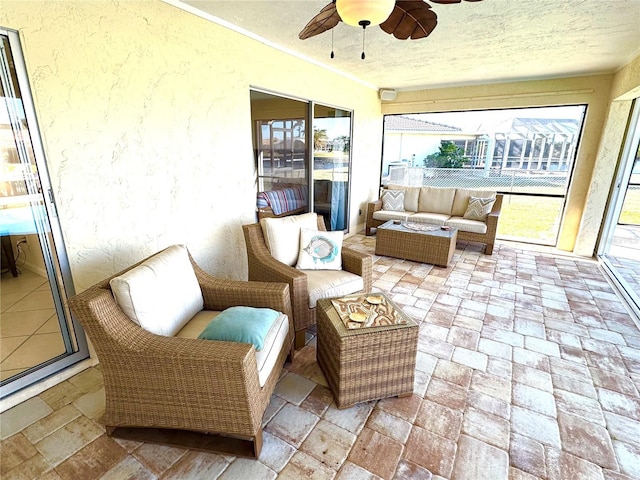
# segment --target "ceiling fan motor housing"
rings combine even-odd
[[[395,0],[336,0],[336,7],[342,21],[353,26],[362,26],[364,21],[369,22],[366,26],[373,26],[378,25],[385,21],[390,15],[395,5]]]

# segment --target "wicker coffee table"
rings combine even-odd
[[[376,237],[376,243],[375,254],[411,260],[446,267],[451,260],[456,247],[457,235],[457,229],[452,227],[448,230],[443,230],[437,226],[401,223],[391,220],[378,227]],[[415,228],[407,227],[409,225]]]
[[[401,311],[396,305],[380,293],[341,297],[345,299],[362,299],[373,296],[379,298],[384,302],[381,306],[394,313],[402,324],[397,324],[350,329],[334,306],[332,299],[320,299],[317,304],[317,361],[327,380],[329,386],[333,393],[338,408],[345,408],[361,402],[395,396],[407,396],[413,393],[418,336],[418,325]],[[372,307],[363,300],[366,309]]]

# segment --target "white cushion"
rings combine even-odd
[[[318,299],[328,298],[346,295],[360,291],[364,288],[364,283],[362,277],[346,271],[324,270],[305,270],[307,277],[307,286],[309,297],[309,308],[315,308]]]
[[[473,196],[483,198],[496,198],[496,191],[479,190],[459,188],[456,190],[451,215],[453,216],[462,217],[467,209],[469,201],[469,197]]]
[[[469,232],[472,233],[485,234],[487,230],[487,226],[485,222],[474,220],[465,219],[461,217],[452,217],[444,223],[445,225],[458,228],[459,231]]]
[[[341,255],[344,236],[344,232],[340,231],[327,232],[302,228],[300,232],[300,249],[296,268],[300,269],[319,270],[341,270],[342,266]]]
[[[415,212],[402,212],[388,211],[378,210],[373,213],[372,217],[377,220],[383,221],[394,220],[405,220]]]
[[[451,215],[452,207],[456,191],[455,189],[451,188],[423,187],[420,190],[418,212],[434,213]]]
[[[260,351],[256,351],[256,360],[258,371],[258,376],[260,387],[264,386],[275,365],[280,352],[286,340],[287,334],[289,330],[289,323],[288,318],[285,314],[281,314],[274,322],[265,338],[263,347]],[[194,316],[175,336],[182,338],[196,338],[206,327],[220,312],[203,310]]]
[[[275,259],[287,265],[292,266],[296,264],[298,258],[300,247],[300,232],[301,228],[305,228],[313,230],[317,230],[317,213],[306,213],[299,215],[276,218],[264,218],[260,220],[261,227],[268,247],[271,254]]]
[[[419,212],[412,215],[408,218],[408,221],[429,224],[442,226],[451,217],[445,214],[431,213],[425,213]]]
[[[264,346],[260,351],[256,351],[256,359],[258,370],[259,383],[262,388],[264,386],[276,363],[276,362],[286,340],[287,334],[289,330],[289,321],[287,315],[283,314],[276,319],[264,340]]]
[[[165,336],[172,336],[177,332],[197,313],[203,309],[203,299],[201,290],[185,246],[174,245],[155,255],[136,267],[110,281],[110,285],[115,298],[123,312],[133,321],[149,332]]]

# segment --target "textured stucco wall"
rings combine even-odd
[[[399,92],[394,102],[382,102],[383,113],[410,113],[455,111],[481,109],[512,108],[539,106],[584,104],[588,105],[585,123],[559,234],[557,248],[567,251],[573,251],[577,242],[581,241],[581,236],[589,236],[588,241],[594,241],[598,234],[580,228],[583,217],[593,218],[596,210],[586,211],[586,198],[591,184],[594,166],[609,105],[610,91],[614,75],[600,75],[596,76],[473,86],[416,91]],[[581,251],[582,255],[592,255]]]
[[[592,180],[590,184],[583,216],[581,220],[580,230],[574,251],[578,254],[588,256],[594,254],[597,248],[602,225],[614,181],[618,164],[620,160],[634,99],[640,97],[640,55],[615,74],[611,91],[611,100],[606,121],[593,170]]]
[[[172,243],[186,243],[197,261],[209,272],[228,278],[246,278],[246,261],[241,225],[255,220],[255,169],[251,143],[249,87],[253,86],[354,110],[351,231],[356,231],[365,219],[357,211],[375,196],[379,169],[382,122],[378,92],[159,1],[28,1],[2,1],[0,26],[19,31],[66,245],[77,290],[82,290],[96,281]]]

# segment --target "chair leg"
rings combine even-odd
[[[305,346],[306,342],[306,329],[301,329],[303,330],[297,330],[295,333],[295,339],[294,346],[295,344],[295,349],[299,349]]]
[[[486,244],[484,253],[487,255],[492,255],[493,249],[494,244]]]

